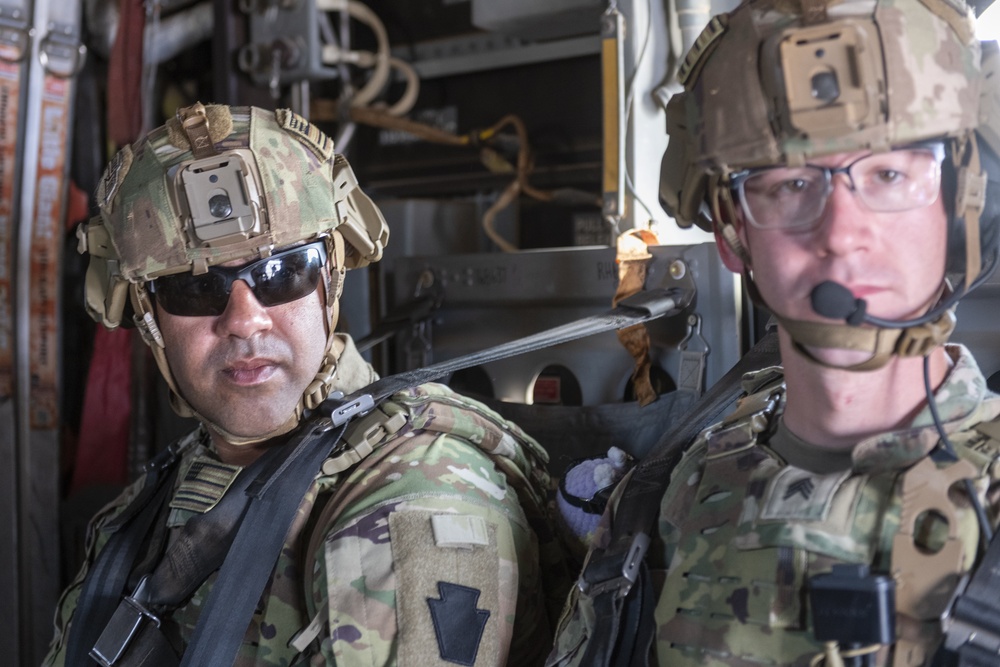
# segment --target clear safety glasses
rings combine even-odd
[[[205,274],[184,273],[157,278],[150,283],[149,288],[159,306],[172,315],[183,316],[218,316],[225,312],[234,281],[244,280],[258,301],[268,307],[288,303],[310,294],[318,285],[323,267],[328,259],[324,240],[282,251],[239,267],[211,266]]]
[[[925,207],[934,203],[940,195],[941,179],[941,164],[945,153],[943,142],[931,144],[866,155],[845,166],[834,168],[808,164],[801,167],[770,167],[749,169],[731,176],[731,186],[736,194],[743,212],[750,224],[761,229],[805,231],[811,229],[820,218],[833,188],[834,175],[843,174],[851,191],[873,212],[897,212]]]

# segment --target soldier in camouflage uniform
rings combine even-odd
[[[118,154],[106,172],[97,195],[102,215],[80,231],[82,247],[92,258],[87,278],[87,310],[107,327],[119,326],[130,304],[134,321],[152,350],[179,415],[197,417],[201,425],[173,447],[181,459],[160,532],[170,542],[192,517],[212,510],[240,472],[296,428],[332,391],[353,392],[377,379],[348,336],[334,332],[345,270],[379,260],[389,232],[381,213],[358,187],[350,167],[326,136],[292,111],[198,105],[180,110],[176,118]],[[551,639],[540,578],[539,551],[550,549],[545,517],[546,453],[528,435],[489,409],[433,383],[396,394],[347,430],[345,451],[326,460],[301,505],[249,628],[235,628],[243,638],[236,665],[527,665],[541,662]],[[78,662],[66,654],[75,632],[91,632],[97,620],[76,615],[87,578],[122,513],[143,488],[142,479],[98,515],[91,525],[84,567],[60,600],[48,666]],[[213,574],[177,609],[152,609],[175,652],[183,653],[215,581]]]
[[[979,44],[968,8],[962,2],[909,0],[751,0],[708,24],[679,72],[685,90],[672,98],[667,111],[669,142],[661,172],[661,199],[680,224],[714,230],[721,257],[776,320],[782,366],[744,376],[745,396],[732,414],[700,434],[670,475],[646,557],[656,609],[640,619],[638,637],[651,627],[649,643],[628,664],[739,666],[778,665],[929,665],[942,644],[941,618],[962,577],[975,566],[1000,509],[1000,442],[996,426],[1000,405],[967,349],[945,342],[953,328],[956,301],[990,273],[996,263],[1000,134],[995,43]],[[603,635],[594,594],[583,579],[571,592],[547,665],[592,665]],[[882,620],[865,605],[853,606],[821,592],[835,574],[840,585],[896,592]],[[618,517],[624,483],[612,498],[595,542],[605,549]],[[859,619],[881,639],[850,637]]]

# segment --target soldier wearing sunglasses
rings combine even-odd
[[[196,105],[178,111],[177,117],[119,153],[107,169],[97,194],[101,215],[80,231],[82,249],[91,255],[86,287],[88,312],[107,327],[133,322],[152,351],[178,414],[198,419],[197,429],[170,447],[175,477],[147,523],[128,518],[132,501],[143,493],[142,479],[92,521],[85,565],[59,603],[56,636],[46,665],[93,664],[87,655],[99,634],[118,648],[93,652],[102,664],[178,665],[212,591],[214,574],[202,583],[165,571],[163,555],[195,517],[211,515],[241,483],[241,473],[273,448],[281,447],[331,392],[352,393],[377,379],[348,336],[335,331],[345,272],[379,260],[389,235],[386,223],[328,137],[292,111]],[[530,437],[483,406],[436,384],[401,391],[350,427],[309,488],[249,626],[229,628],[241,638],[237,665],[537,664],[548,647],[549,627],[541,585],[537,528],[545,524],[546,453]],[[137,553],[128,563],[127,583],[100,615],[93,600],[105,548],[121,530],[137,531]],[[148,582],[172,576],[194,592],[171,605],[150,596]],[[122,631],[107,616],[114,606],[136,623]]]
[[[660,483],[651,512],[628,502],[655,484],[629,486],[628,477],[612,497],[583,574],[571,594],[548,665],[793,666],[1000,665],[996,628],[998,584],[980,580],[1000,574],[991,540],[1000,516],[1000,402],[967,348],[949,341],[959,300],[987,279],[997,265],[1000,214],[1000,106],[997,44],[977,41],[971,11],[963,2],[913,0],[750,0],[710,21],[679,69],[683,87],[666,108],[669,143],[661,167],[661,202],[680,225],[714,232],[721,258],[775,323],[781,364],[742,376],[743,396],[729,414],[689,442],[676,442],[679,461]],[[604,559],[606,543],[634,537],[625,570]]]

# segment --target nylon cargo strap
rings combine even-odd
[[[655,520],[672,471],[685,449],[703,429],[719,420],[728,407],[742,394],[741,378],[746,373],[779,363],[777,333],[770,331],[692,407],[689,417],[669,431],[655,446],[629,477],[615,512],[610,543],[607,548],[593,550],[577,584],[582,596],[592,598],[595,614],[594,629],[581,664],[590,666],[643,665],[652,633],[640,634],[644,626],[640,621],[644,610],[651,611],[655,603],[648,588],[648,576],[639,576],[645,567],[644,557],[650,541],[649,534]]]
[[[106,624],[96,625],[104,630],[95,642],[91,640],[91,657],[103,665],[178,665],[179,658],[162,633],[157,630],[160,616],[179,607],[209,575],[221,566],[235,537],[236,530],[250,501],[251,485],[259,480],[266,480],[293,448],[277,446],[271,448],[256,461],[238,474],[227,492],[211,510],[190,518],[151,573],[139,572],[142,577],[132,594],[121,600],[120,588],[113,594],[120,603]],[[157,660],[151,663],[147,660],[146,655]],[[170,488],[162,502],[168,501]]]
[[[177,451],[171,446],[148,463],[144,485],[138,495],[105,529],[114,531],[91,568],[82,587],[67,643],[67,665],[89,665],[87,657],[97,635],[114,613],[145,540],[146,530],[137,536],[129,529],[133,527],[148,527],[155,522],[160,507],[167,503],[176,473]]]
[[[245,491],[228,492],[214,509],[190,519],[178,539],[153,574],[143,579],[133,594],[122,601],[91,655],[105,665],[163,665],[178,664],[161,655],[167,640],[158,636],[158,608],[171,611],[188,598],[217,567],[219,572],[180,665],[232,665],[299,506],[326,458],[345,455],[350,446],[341,439],[349,421],[372,410],[382,401],[401,390],[443,377],[457,370],[646,321],[683,310],[693,295],[677,289],[639,292],[607,312],[465,356],[420,369],[383,378],[348,397],[332,396],[316,412],[321,415],[329,412],[330,418],[311,418],[286,445],[273,447],[252,466],[260,472],[243,471],[234,484],[245,484]],[[135,558],[115,561],[128,573]],[[120,596],[126,575],[121,575],[116,595]],[[107,610],[96,627],[112,614]]]
[[[468,355],[377,380],[368,387],[347,397],[329,414],[333,423],[339,425],[356,415],[365,413],[382,400],[401,390],[443,377],[453,372],[599,333],[635,325],[669,314],[679,313],[690,301],[694,294],[674,288],[643,291],[621,300],[617,306],[602,314],[588,317],[529,336]]]

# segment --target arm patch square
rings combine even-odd
[[[399,666],[451,666],[480,667],[503,664],[507,653],[504,643],[505,617],[500,605],[500,565],[496,525],[488,521],[488,544],[461,549],[436,546],[431,512],[411,510],[394,512],[389,515],[389,529],[396,580],[397,653]]]

